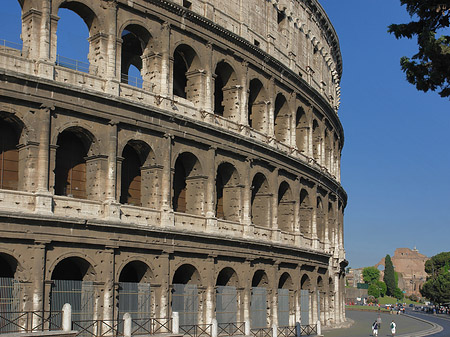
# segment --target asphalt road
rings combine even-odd
[[[396,337],[417,336],[425,336],[424,332],[433,328],[434,326],[421,320],[417,320],[406,315],[399,315],[381,314],[382,323],[378,336],[381,337],[391,336],[389,325],[392,319],[394,320],[397,326],[397,332]],[[378,313],[374,312],[353,311],[347,310],[346,313],[347,317],[353,320],[354,324],[349,328],[326,331],[322,331],[322,334],[326,337],[357,337],[372,336],[371,325],[378,318]],[[448,329],[446,334],[433,334],[432,337],[450,337],[450,321],[448,321],[449,325],[447,328]],[[421,319],[429,320],[427,314],[425,317],[417,315]],[[438,325],[442,325],[439,321]]]
[[[408,311],[408,314],[423,319],[433,322],[441,326],[442,326],[443,330],[440,332],[429,335],[427,336],[434,337],[449,337],[450,335],[450,316],[448,315],[435,315],[429,314],[422,312]]]

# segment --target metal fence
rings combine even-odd
[[[290,309],[289,296],[289,289],[278,289],[278,326],[283,327],[288,327],[289,325],[289,313]]]
[[[238,335],[236,336],[241,336],[245,335],[245,323],[243,322],[238,322],[234,323],[218,323],[218,336],[233,336]]]
[[[182,325],[180,324],[179,330],[184,336],[197,337],[211,337],[212,333],[212,324],[204,324],[186,325]]]
[[[256,329],[251,329],[250,331],[252,336],[257,337],[272,337],[272,328],[258,328]]]
[[[309,290],[301,290],[300,292],[301,320],[301,326],[305,326],[309,325],[309,308],[310,304],[309,295]]]
[[[0,312],[0,333],[36,332],[40,331],[61,330],[62,314],[61,312],[33,312]]]
[[[250,308],[250,312],[251,326],[256,329],[263,328],[267,328],[267,292],[266,288],[254,287],[252,289],[251,303]]]
[[[72,330],[78,331],[76,336],[85,337],[92,337],[115,336],[123,336],[123,320],[83,320],[79,321],[72,321]]]
[[[125,83],[132,86],[143,89],[143,83],[144,83],[143,79],[139,77],[131,76],[127,74],[122,73],[121,76],[121,82]]]
[[[216,319],[219,324],[224,323],[231,323],[236,322],[237,318],[237,292],[236,287],[232,286],[218,286],[216,290]]]
[[[68,58],[57,54],[56,59],[56,65],[59,66],[71,69],[77,71],[87,73],[91,72],[90,71],[90,64],[85,62],[80,61],[73,59]]]
[[[303,336],[317,335],[317,325],[301,325],[300,328],[300,335]]]
[[[132,335],[144,335],[166,333],[172,333],[172,319],[166,318],[149,318],[145,319],[143,318],[141,319],[132,319],[132,324],[133,328],[132,331]]]
[[[173,284],[172,305],[172,312],[179,312],[179,318],[180,326],[187,326],[191,325],[193,326],[197,325],[198,317],[198,291],[196,285],[182,284]]]
[[[21,51],[22,49],[22,43],[17,43],[9,41],[2,39],[0,39],[0,50],[3,51],[8,51],[12,50],[17,51]]]

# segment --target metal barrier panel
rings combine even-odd
[[[151,312],[151,295],[150,284],[145,283],[119,282],[119,319],[122,319],[125,313],[129,313],[132,319],[139,319],[150,318]]]
[[[252,329],[265,328],[267,327],[267,292],[266,288],[254,287],[252,289],[250,312],[251,327]]]
[[[180,325],[197,325],[198,317],[198,293],[196,285],[182,284],[173,284],[172,305],[172,312],[179,312],[179,317]]]
[[[289,325],[289,312],[290,308],[289,301],[289,290],[287,289],[278,289],[278,326],[281,327],[288,327]]]
[[[300,292],[300,296],[301,316],[301,325],[304,326],[309,325],[309,310],[310,306],[309,295],[309,290],[301,290]]]
[[[20,323],[17,321],[20,320],[20,304],[21,294],[20,283],[12,278],[0,277],[0,313],[1,311],[0,320],[0,332],[6,333],[7,332],[18,332],[24,330],[20,328]]]
[[[73,325],[77,325],[77,330],[82,330],[81,336],[89,336],[94,333],[97,328],[97,325],[93,325],[92,321],[94,314],[94,286],[92,281],[66,280],[54,280],[51,292],[51,312],[60,311],[65,303],[69,303],[72,308],[72,321]]]
[[[230,286],[218,286],[216,292],[216,319],[219,324],[226,323],[235,323],[237,320],[237,294],[236,287]]]

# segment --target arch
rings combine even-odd
[[[134,260],[129,262],[124,266],[120,272],[119,277],[119,282],[147,283],[150,283],[152,279],[152,272],[149,266],[145,263],[138,260]]]
[[[255,225],[263,227],[270,227],[271,223],[270,218],[271,213],[270,204],[271,194],[268,182],[264,174],[260,173],[256,173],[252,181],[251,190],[252,193],[251,198],[251,215],[252,221]]]
[[[267,275],[264,270],[257,270],[254,274],[252,280],[252,290],[251,297],[250,310],[251,328],[263,328],[267,327],[267,320],[269,312],[268,304],[267,299],[267,289],[269,286],[269,281]]]
[[[172,203],[174,211],[199,215],[203,213],[204,191],[203,187],[205,183],[205,179],[201,174],[202,171],[200,163],[197,157],[193,153],[185,152],[179,155],[175,162],[173,182],[173,196]]]
[[[287,272],[285,272],[280,276],[278,284],[278,289],[285,289],[294,290],[294,287],[292,279],[289,273]]]
[[[216,178],[216,217],[226,219],[224,220],[238,221],[240,220],[241,200],[241,196],[239,184],[239,176],[235,167],[232,164],[224,162],[218,166]]]
[[[94,36],[98,30],[97,23],[97,17],[93,10],[87,5],[77,1],[63,1],[58,8],[58,13],[59,19],[56,31],[57,41],[57,64],[64,67],[70,68],[75,70],[89,73],[91,66],[95,64],[94,58],[93,47],[89,41],[89,37]]]
[[[122,82],[142,88],[142,80],[146,74],[152,71],[148,56],[151,52],[153,48],[153,37],[147,29],[138,24],[131,23],[124,28],[121,35],[122,40],[121,55],[121,80]],[[132,66],[137,69],[137,73],[131,72]]]
[[[151,315],[151,301],[152,299],[150,283],[152,278],[152,274],[148,265],[141,261],[135,260],[127,263],[121,270],[119,278],[119,285],[118,292],[119,296],[118,311],[118,318],[123,317],[124,313],[129,313],[133,319],[146,318]]]
[[[87,199],[87,194],[86,157],[91,146],[92,142],[92,138],[87,131],[77,127],[73,127],[63,131],[58,135],[56,155],[55,176],[55,195],[72,196],[76,198]]]
[[[239,109],[239,100],[237,84],[237,77],[233,68],[225,61],[221,61],[216,66],[214,84],[214,113],[229,119],[236,120],[238,119]]]
[[[322,290],[324,286],[324,282],[322,276],[318,276],[317,279],[317,288],[320,290]]]
[[[315,118],[313,121],[312,131],[313,135],[313,158],[319,163],[320,163],[322,147],[322,136],[318,121]]]
[[[261,81],[255,78],[251,80],[249,84],[248,107],[248,122],[249,126],[258,131],[263,133],[267,132],[268,119],[267,106],[266,101],[268,100],[266,91]]]
[[[17,260],[11,255],[4,253],[0,253],[0,278],[9,278],[13,279],[16,277],[16,273],[18,270],[19,264]]]
[[[274,114],[274,132],[276,140],[280,142],[289,143],[290,128],[291,114],[287,100],[283,94],[279,93],[276,97],[275,101]]]
[[[9,121],[5,119],[0,119],[0,189],[19,190],[19,151],[17,147],[19,144],[20,137],[22,130],[20,126],[12,121]]]
[[[308,151],[308,147],[309,131],[310,129],[305,111],[302,107],[298,107],[296,114],[296,145],[299,151],[303,153],[307,153]]]
[[[92,265],[86,260],[80,257],[73,256],[67,257],[58,262],[54,268],[51,274],[51,280],[72,280],[76,281],[95,280],[96,274],[94,269]]]
[[[316,211],[316,217],[317,233],[318,237],[321,242],[324,242],[325,238],[325,215],[323,202],[321,197],[317,196]]]
[[[300,192],[300,203],[299,208],[300,226],[300,230],[303,235],[307,238],[311,238],[312,234],[312,207],[308,191],[303,187]]]
[[[201,85],[202,85],[201,77],[197,70],[199,69],[200,61],[198,55],[193,48],[185,44],[181,44],[176,47],[173,56],[173,95],[187,99],[192,102],[195,102],[198,97]]]
[[[172,279],[172,284],[190,284],[201,285],[201,278],[197,268],[190,264],[184,264],[179,267],[176,270]]]
[[[301,279],[300,286],[302,291],[303,290],[311,290],[311,282],[310,277],[306,274],[304,274]]]
[[[252,287],[267,287],[269,286],[269,282],[268,277],[265,271],[263,270],[258,270],[256,271],[255,271],[253,276],[252,279]]]
[[[280,185],[278,191],[278,228],[283,231],[293,232],[294,228],[294,202],[291,189],[287,182],[283,181]]]
[[[229,267],[224,267],[219,273],[216,280],[216,286],[233,286],[237,287],[239,285],[239,281],[238,276],[236,272],[233,268]]]
[[[278,326],[283,327],[290,326],[291,317],[290,313],[293,308],[294,301],[290,294],[293,290],[293,284],[291,276],[285,271],[279,278],[277,294],[278,306]]]

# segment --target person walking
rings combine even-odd
[[[378,336],[378,321],[377,323],[376,319],[372,325],[372,335],[374,336]]]
[[[392,320],[391,324],[390,325],[391,332],[392,336],[395,336],[396,330],[396,323]]]

